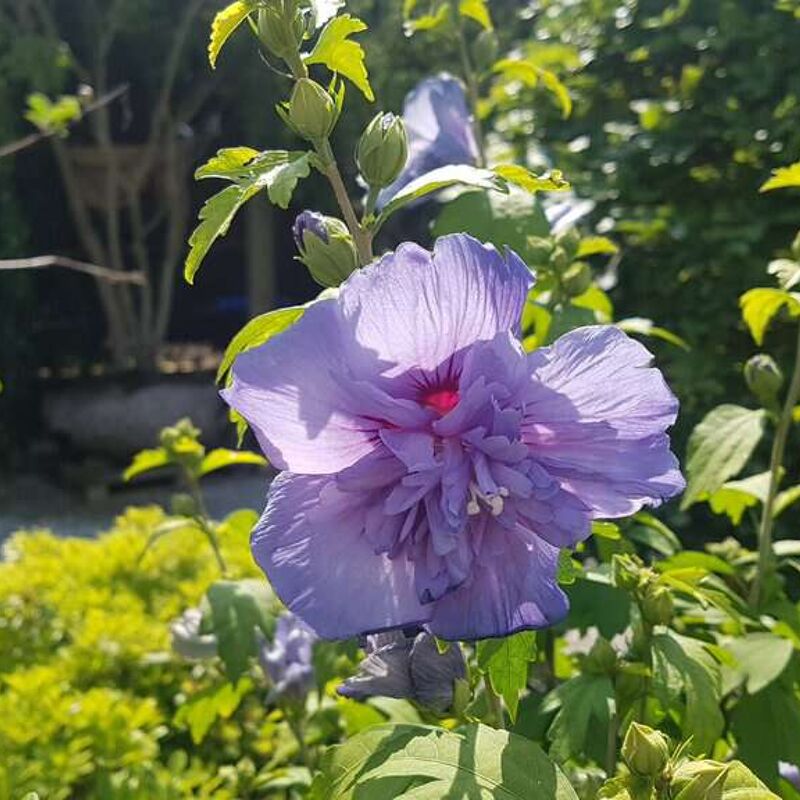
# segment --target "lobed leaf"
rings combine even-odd
[[[760,191],[765,192],[783,188],[800,187],[800,161],[791,165],[774,170],[770,178],[761,186]]]
[[[516,719],[520,693],[526,688],[528,675],[528,665],[536,656],[536,640],[534,631],[524,631],[499,639],[484,640],[477,643],[477,652],[478,668],[488,676],[493,690],[505,700],[512,722]]]
[[[794,651],[792,641],[768,632],[756,632],[732,640],[727,647],[737,661],[737,668],[749,694],[756,694],[778,679],[788,666]]]
[[[254,0],[237,0],[217,13],[212,23],[210,38],[208,46],[208,56],[211,67],[215,69],[220,52],[229,38],[256,8],[257,4]]]
[[[712,410],[693,431],[689,440],[686,463],[687,485],[681,507],[685,509],[704,497],[714,493],[730,478],[743,468],[762,437],[767,414],[763,409],[754,410],[730,404],[724,404]]]
[[[792,317],[800,316],[800,295],[773,288],[758,288],[747,291],[740,299],[743,318],[757,344],[761,345],[767,328],[775,316],[785,307]]]
[[[365,61],[365,52],[359,43],[348,38],[353,34],[367,30],[367,25],[363,21],[348,14],[343,14],[330,20],[323,29],[311,53],[304,57],[306,64],[323,64],[334,73],[344,76],[354,83],[369,101],[374,101],[374,94],[369,82]]]

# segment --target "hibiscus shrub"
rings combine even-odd
[[[351,196],[330,142],[350,90],[374,101],[362,47],[355,37],[367,28],[336,0],[238,0],[218,13],[208,48],[212,65],[224,70],[222,48],[238,28],[253,35],[263,61],[287,77],[287,98],[276,111],[305,147],[294,151],[228,147],[200,168],[196,176],[228,182],[203,206],[184,272],[192,283],[215,239],[225,235],[240,207],[259,195],[286,209],[298,182],[320,172],[340,205],[341,219],[304,210],[293,227],[300,260],[324,290],[306,306],[276,310],[252,320],[230,343],[218,376],[241,437],[249,429],[276,470],[260,520],[242,513],[220,525],[204,511],[198,480],[212,468],[261,459],[223,451],[205,452],[188,421],[164,432],[160,448],[138,455],[128,474],[177,465],[189,491],[126,562],[136,600],[99,593],[80,601],[109,615],[142,607],[149,557],[163,547],[209,569],[202,599],[167,572],[160,585],[174,596],[153,609],[162,641],[171,618],[173,656],[122,629],[141,649],[126,671],[97,644],[87,656],[101,661],[54,684],[68,691],[122,690],[143,681],[145,698],[125,719],[142,719],[151,771],[141,778],[125,757],[84,745],[74,784],[99,796],[134,796],[190,772],[179,790],[198,796],[349,798],[747,798],[800,797],[800,611],[791,577],[800,543],[780,538],[780,516],[800,495],[786,478],[785,454],[800,397],[800,344],[789,382],[771,356],[760,352],[743,370],[755,407],[719,406],[695,429],[682,468],[668,438],[680,408],[640,336],[686,348],[680,336],[642,317],[616,321],[607,288],[617,248],[611,240],[576,228],[590,208],[536,148],[517,156],[493,123],[525,85],[569,115],[572,101],[560,78],[525,51],[497,57],[501,38],[485,1],[405,2],[406,34],[430,36],[438,51],[452,52],[461,74],[427,78],[408,97],[401,117],[381,111],[367,126],[354,153],[364,197]],[[771,324],[797,324],[800,246],[768,268],[778,284],[742,296],[743,318],[759,346]],[[5,679],[12,693],[17,669],[35,674],[34,695],[55,683],[35,673],[44,662],[73,653],[86,613],[39,633],[12,627],[19,640]],[[727,517],[736,536],[690,551],[653,509],[683,493],[683,509],[700,502]],[[411,211],[430,218],[435,243],[380,247],[388,219],[396,231]],[[17,744],[11,780],[38,791],[34,745]],[[741,478],[762,438],[772,448],[769,471]],[[800,184],[800,168],[778,172],[763,189]],[[251,526],[251,553],[261,572],[250,566],[242,537]],[[194,536],[209,546],[195,550],[180,538]]]

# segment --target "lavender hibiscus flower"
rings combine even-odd
[[[526,355],[514,333],[534,277],[519,258],[460,234],[439,238],[432,253],[410,243],[351,275],[336,298],[314,303],[290,330],[239,357],[225,399],[249,421],[271,463],[285,471],[273,481],[266,509],[251,539],[255,558],[286,605],[325,638],[338,638],[418,624],[444,639],[481,639],[549,625],[564,617],[569,605],[556,580],[559,551],[588,537],[592,518],[623,517],[678,493],[685,486],[665,431],[676,419],[677,403],[645,348],[611,325],[572,330],[551,346]]]
[[[293,614],[285,613],[278,618],[273,642],[261,648],[260,657],[262,668],[273,683],[273,695],[282,697],[300,699],[305,696],[314,683],[313,656],[313,646],[318,637],[303,621]]]
[[[409,139],[408,156],[405,168],[395,182],[381,192],[377,204],[379,208],[384,205],[407,184],[424,174],[440,167],[458,164],[474,165],[478,158],[478,150],[463,83],[446,73],[422,81],[407,96],[404,103],[403,118]]]

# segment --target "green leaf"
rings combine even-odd
[[[551,756],[560,761],[576,758],[592,757],[602,753],[605,746],[605,735],[599,742],[596,731],[607,731],[611,714],[615,708],[615,697],[613,684],[608,676],[585,673],[577,676],[560,685],[545,700],[541,711],[546,712],[558,709],[547,734],[552,743],[550,750]]]
[[[501,639],[484,640],[477,643],[477,652],[478,668],[487,675],[496,694],[502,696],[505,701],[512,721],[516,719],[520,693],[526,688],[528,673],[528,664],[536,657],[535,638],[535,631],[524,631]]]
[[[522,166],[514,164],[502,164],[494,167],[494,172],[510,184],[517,186],[531,193],[542,191],[567,191],[570,187],[569,182],[565,180],[562,173],[558,170],[552,170],[540,176]]]
[[[410,16],[417,4],[415,0],[407,0],[404,4],[404,31],[407,36],[412,36],[418,32],[435,30],[443,26],[449,21],[450,15],[450,5],[449,0],[439,3],[432,12],[416,17]]]
[[[499,60],[493,67],[494,71],[500,74],[505,81],[518,81],[530,88],[535,88],[541,83],[554,95],[561,108],[563,117],[567,118],[571,115],[573,106],[569,91],[556,74],[528,60],[522,59],[508,58]]]
[[[271,611],[274,603],[274,597],[265,581],[254,579],[241,581],[220,581],[212,585],[206,594],[210,606],[213,630],[218,640],[218,651],[224,663],[228,678],[233,684],[248,670],[250,658],[257,654],[257,631],[269,637],[273,626]]]
[[[255,9],[257,4],[254,0],[237,0],[217,13],[212,23],[211,32],[208,48],[208,56],[211,67],[215,69],[217,60],[222,49],[226,42],[235,31]]]
[[[660,339],[687,351],[691,349],[686,341],[676,334],[660,326],[656,326],[652,320],[638,317],[633,317],[616,322],[617,327],[627,333],[651,337]]]
[[[216,449],[206,455],[200,466],[200,470],[199,474],[201,477],[215,471],[236,465],[250,465],[267,466],[267,460],[260,455],[253,452],[224,449]]]
[[[766,501],[771,476],[771,472],[767,471],[741,480],[727,482],[719,489],[707,498],[712,510],[718,514],[726,514],[735,526],[739,524],[745,510]]]
[[[767,270],[768,274],[775,275],[782,289],[789,290],[800,284],[800,264],[796,261],[784,258],[771,261]]]
[[[574,584],[582,574],[580,563],[573,559],[570,549],[562,549],[559,554],[556,579],[558,584],[562,586],[568,586]]]
[[[311,785],[312,777],[310,770],[306,767],[298,766],[283,766],[259,774],[255,779],[253,787],[261,795],[280,794],[282,798],[286,796],[288,791],[294,789],[306,789]]]
[[[720,674],[719,665],[706,649],[703,642],[668,631],[654,636],[652,640],[653,670],[652,686],[654,692],[666,709],[679,712],[681,730],[685,738],[692,737],[692,751],[709,753],[724,729],[724,720],[720,707]]]
[[[659,519],[646,512],[638,512],[632,519],[636,524],[626,531],[627,537],[667,556],[673,555],[681,550],[681,542],[675,533]]]
[[[792,505],[800,499],[800,485],[796,485],[785,490],[779,493],[776,497],[773,509],[773,517],[776,518]]]
[[[546,237],[549,232],[549,224],[539,202],[535,196],[514,187],[508,194],[495,191],[482,191],[466,192],[444,205],[434,225],[433,232],[435,237],[466,231],[483,242],[490,242],[500,249],[507,246],[512,249],[531,266],[535,266],[530,243],[531,237]]]
[[[742,675],[742,680],[746,682],[746,688],[749,694],[756,694],[778,679],[788,666],[794,651],[792,641],[767,632],[756,632],[732,640],[726,647],[736,659],[738,670]]]
[[[133,461],[128,467],[123,474],[123,479],[127,482],[140,475],[153,470],[167,466],[171,463],[169,455],[164,448],[158,448],[156,449],[146,449],[141,451],[135,455]]]
[[[762,437],[767,413],[762,409],[754,410],[730,404],[724,404],[712,410],[692,432],[687,450],[686,471],[688,478],[687,488],[681,506],[684,510],[706,495],[713,494],[730,478],[743,468]]]
[[[416,200],[449,187],[460,186],[507,192],[507,183],[493,171],[462,164],[445,166],[431,171],[412,181],[404,187],[386,204],[377,218],[375,225],[376,230],[395,212]]]
[[[226,349],[218,369],[216,377],[217,382],[221,382],[226,377],[238,355],[248,350],[263,344],[287,329],[301,317],[305,310],[304,306],[293,306],[268,312],[249,321],[233,338]]]
[[[678,570],[695,569],[731,576],[736,574],[736,569],[723,559],[708,553],[695,551],[681,551],[662,561],[656,563],[656,568],[663,572]]]
[[[614,255],[619,252],[618,246],[612,241],[606,237],[601,236],[585,237],[580,242],[576,256],[578,260],[597,255]]]
[[[800,295],[773,288],[758,288],[747,291],[740,299],[743,318],[757,344],[761,345],[767,328],[775,316],[785,307],[791,317],[797,317],[800,313]]]
[[[330,20],[322,31],[311,53],[304,57],[306,64],[322,64],[332,71],[349,79],[358,87],[369,101],[374,101],[374,94],[370,85],[365,64],[365,54],[361,45],[349,38],[352,34],[366,30],[367,26],[363,21],[348,14],[343,14]]]
[[[774,170],[770,178],[761,186],[760,191],[765,192],[777,189],[795,187],[800,187],[800,161],[791,165]]]
[[[772,683],[759,693],[742,697],[731,712],[731,729],[737,744],[737,756],[760,776],[769,786],[776,788],[778,784],[778,762],[800,763],[800,703],[791,681],[779,680]]]
[[[459,11],[460,15],[473,20],[483,27],[486,30],[493,30],[493,25],[486,0],[460,0],[459,5]]]
[[[592,521],[591,531],[594,536],[611,540],[617,540],[621,539],[621,532],[619,526],[615,523],[607,521]]]
[[[374,726],[339,746],[330,749],[323,758],[320,774],[313,784],[310,797],[315,800],[439,800],[445,797],[508,800],[530,800],[535,797],[550,800],[577,800],[577,796],[566,778],[536,744],[526,738],[482,725],[472,724],[453,731],[423,726],[397,725]]]
[[[247,677],[243,677],[236,684],[226,683],[219,686],[213,686],[189,698],[183,705],[179,707],[174,717],[174,723],[179,726],[188,727],[192,740],[195,745],[201,744],[217,719],[229,719],[240,704],[242,699],[253,689],[253,682]]]
[[[234,185],[228,187],[207,200],[200,212],[200,224],[189,238],[190,250],[186,260],[184,274],[186,281],[191,284],[207,253],[217,238],[226,235],[236,214],[245,203],[266,188],[271,202],[282,208],[287,208],[298,181],[310,175],[310,152],[268,151],[252,156],[255,151],[248,148],[232,148],[219,153],[195,173],[197,178],[217,177],[235,181]]]

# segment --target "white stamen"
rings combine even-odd
[[[469,516],[474,516],[480,513],[480,504],[481,502],[487,506],[492,516],[496,517],[502,514],[504,510],[504,498],[509,497],[510,493],[506,487],[498,487],[498,493],[484,493],[474,481],[469,486],[470,498],[467,505],[467,512]]]
[[[467,505],[467,512],[469,516],[477,516],[480,512],[480,507],[478,503],[475,499],[471,499]]]

